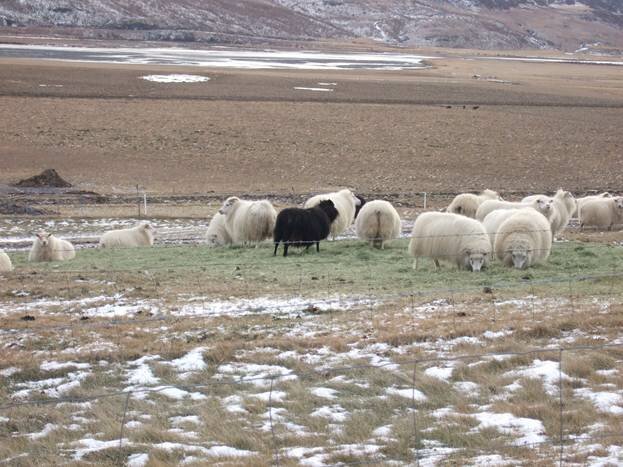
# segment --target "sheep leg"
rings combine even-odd
[[[436,271],[439,271],[440,269],[440,265],[438,260],[436,259],[434,259],[435,267]]]
[[[413,264],[413,269],[416,270],[418,269],[418,258],[416,257]]]
[[[279,242],[275,242],[274,252],[273,256],[276,256],[278,247],[279,246]]]
[[[318,254],[320,250],[319,249],[319,242],[316,242],[316,248]]]
[[[288,248],[289,246],[287,241],[285,242],[284,243],[284,252],[283,256],[286,257],[287,257]]]
[[[384,241],[382,240],[380,240],[380,249],[383,250],[384,250]]]

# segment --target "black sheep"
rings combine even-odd
[[[274,232],[274,242],[275,244],[274,255],[276,255],[279,244],[283,242],[284,248],[284,252],[283,257],[287,256],[288,248],[291,245],[297,247],[306,246],[307,250],[315,242],[319,253],[319,241],[326,239],[330,232],[331,223],[337,218],[338,212],[333,202],[329,200],[324,200],[314,207],[306,209],[300,208],[287,208],[281,211],[277,217]]]
[[[356,195],[354,196],[359,200],[359,204],[356,207],[355,216],[353,217],[357,218],[357,216],[362,207],[365,205],[366,201],[362,196]]]

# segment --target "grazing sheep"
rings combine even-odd
[[[152,225],[146,222],[144,222],[132,228],[108,231],[101,236],[99,243],[99,248],[128,248],[148,246],[152,246],[154,242],[155,230]]]
[[[497,192],[486,189],[479,195],[468,193],[458,194],[453,200],[446,210],[446,212],[451,213],[460,214],[474,219],[479,206],[486,200],[501,200],[501,198]]]
[[[522,200],[522,203],[529,203],[540,200],[545,201],[552,201],[552,211],[550,216],[548,216],[554,237],[564,230],[568,224],[573,214],[577,208],[576,200],[570,192],[559,189],[553,197],[549,197],[545,195],[533,195],[526,197]]]
[[[505,266],[524,269],[545,260],[550,255],[552,243],[552,234],[549,221],[544,215],[531,208],[517,210],[500,225],[496,234],[494,249],[497,256]]]
[[[384,249],[384,242],[400,237],[401,227],[401,221],[399,215],[393,206],[389,202],[381,200],[374,200],[367,203],[360,211],[355,221],[355,225],[357,236],[362,240],[370,242],[370,246],[382,249]]]
[[[602,192],[602,193],[595,195],[586,196],[581,198],[577,198],[576,201],[576,209],[574,213],[572,214],[579,217],[579,213],[580,209],[586,202],[591,201],[596,199],[611,198],[612,198],[612,194],[608,192]]]
[[[334,204],[331,200],[323,200],[317,205],[311,208],[287,208],[282,210],[278,215],[276,220],[273,238],[275,247],[274,250],[274,255],[276,255],[279,244],[283,242],[284,252],[283,257],[287,256],[289,246],[299,247],[306,246],[307,251],[313,243],[316,243],[317,252],[319,252],[319,242],[327,238],[330,232],[331,224],[338,216],[338,212]]]
[[[37,233],[28,257],[28,261],[33,262],[56,261],[60,261],[72,259],[75,257],[75,253],[74,246],[68,241],[55,237],[53,234],[42,231]]]
[[[552,212],[552,201],[541,197],[529,203],[515,202],[495,200],[488,200],[483,202],[479,207],[476,214],[476,219],[482,222],[487,215],[491,212],[498,209],[521,209],[527,207],[531,207],[542,213],[549,219]]]
[[[304,208],[310,208],[317,205],[323,200],[329,200],[333,201],[334,205],[338,212],[338,217],[332,222],[330,231],[333,241],[339,235],[349,228],[354,221],[358,206],[362,205],[362,200],[356,197],[350,189],[344,189],[337,192],[316,195],[309,199],[304,204]]]
[[[608,198],[595,199],[585,202],[580,209],[579,215],[580,219],[580,226],[582,230],[585,227],[593,227],[610,230],[614,227],[623,223],[623,197]]]
[[[434,260],[436,268],[439,269],[439,259],[455,263],[459,269],[467,269],[476,272],[487,266],[492,250],[489,238],[482,224],[475,220],[461,215],[449,213],[428,212],[419,215],[414,224],[411,240],[409,244],[409,253],[415,257],[413,268],[418,269],[418,259],[422,257],[429,257]]]
[[[9,272],[13,270],[13,266],[10,258],[4,251],[0,249],[0,273],[5,272]]]
[[[516,213],[516,209],[498,209],[489,213],[484,219],[482,223],[490,239],[492,248],[494,247],[495,241],[495,236],[498,229],[501,224],[507,219]]]
[[[231,238],[233,243],[245,245],[255,243],[257,248],[260,242],[271,237],[274,229],[277,212],[271,203],[267,200],[252,201],[242,200],[234,196],[226,199],[219,211],[225,218],[225,227],[227,232]]]
[[[226,217],[223,215],[217,212],[210,221],[205,238],[209,247],[215,247],[228,245],[232,243],[232,239],[227,230],[225,224]]]

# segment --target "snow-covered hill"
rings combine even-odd
[[[0,3],[0,25],[28,28],[62,28],[63,32],[87,37],[226,42],[365,38],[387,43],[415,46],[438,46],[489,49],[548,48],[575,50],[587,44],[599,44],[606,47],[623,48],[623,2],[618,0],[459,0],[213,0],[208,2],[200,0],[137,0],[130,2],[119,0],[6,0]]]

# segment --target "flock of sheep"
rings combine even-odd
[[[574,214],[579,216],[581,229],[589,226],[609,230],[623,221],[623,197],[613,197],[607,193],[575,199],[571,193],[561,189],[552,197],[541,195],[531,195],[518,202],[503,201],[495,191],[487,190],[478,195],[467,193],[457,195],[444,212],[427,212],[419,215],[415,221],[408,250],[415,259],[414,268],[418,268],[418,258],[431,258],[438,269],[440,259],[456,264],[459,269],[480,271],[496,256],[505,266],[523,269],[542,262],[548,258],[554,236],[562,232]],[[401,231],[401,220],[397,211],[389,202],[382,200],[366,201],[347,189],[315,196],[307,200],[302,208],[296,207],[286,208],[278,213],[268,200],[250,201],[233,196],[226,200],[208,225],[206,241],[210,248],[235,244],[246,245],[259,243],[272,237],[274,244],[274,256],[281,244],[286,257],[290,246],[310,248],[314,244],[319,252],[319,243],[330,236],[334,239],[354,223],[357,236],[374,247],[383,249],[386,242],[399,238]],[[153,245],[155,232],[151,224],[144,222],[133,228],[109,231],[100,236],[99,248],[128,248]],[[28,256],[29,261],[61,261],[75,258],[75,251],[72,243],[45,232],[38,232]],[[0,272],[12,271],[13,267],[9,256],[0,249]]]

